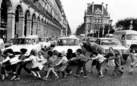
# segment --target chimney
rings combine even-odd
[[[92,2],[92,15],[94,12],[94,2]]]
[[[103,8],[104,2],[102,2],[102,16],[104,12],[104,8],[103,10],[104,6]]]
[[[87,3],[87,7],[90,7],[91,4],[89,3]]]
[[[106,12],[108,9],[108,4],[106,4]]]

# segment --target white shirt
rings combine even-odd
[[[25,61],[32,61],[32,64],[35,64],[37,61],[37,56],[35,56],[31,55],[30,57],[24,60]]]
[[[103,55],[99,54],[95,57],[91,59],[93,60],[98,59],[101,64],[105,59],[106,59]]]
[[[58,64],[56,65],[60,65],[61,63],[64,64],[68,62],[68,60],[66,56],[63,56],[60,60]]]

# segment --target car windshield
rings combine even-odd
[[[23,44],[32,44],[32,40],[30,39],[20,38],[16,38],[18,39],[11,39],[11,42],[14,44],[18,44],[16,45]]]
[[[137,40],[137,34],[128,34],[127,36],[126,34],[126,39],[129,40]]]
[[[121,45],[120,41],[116,39],[102,39],[101,41],[101,45]]]
[[[39,42],[43,42],[47,41],[47,38],[39,38]]]
[[[89,41],[91,42],[95,42],[97,40],[94,38],[90,38]]]
[[[78,40],[77,39],[73,39],[67,38],[65,39],[59,39],[57,43],[59,45],[63,45],[61,46],[66,45],[78,45]]]

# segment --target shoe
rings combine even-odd
[[[122,70],[121,72],[121,76],[122,76],[124,72]]]
[[[72,73],[72,71],[70,71],[69,74],[70,76]]]
[[[89,76],[84,76],[82,77],[87,78]]]
[[[8,74],[5,74],[5,77],[8,77]]]
[[[2,80],[5,80],[5,75],[2,75]]]
[[[106,69],[103,70],[107,73],[108,70]]]
[[[55,79],[58,79],[59,77],[57,75]]]
[[[102,74],[98,76],[101,77],[99,78],[103,77],[103,74]]]
[[[75,77],[79,77],[81,75],[74,74]]]
[[[129,74],[132,75],[133,75],[133,72],[130,71]]]
[[[21,79],[18,77],[17,77],[13,80],[18,81]]]
[[[46,77],[41,78],[46,81],[48,78]]]
[[[15,74],[11,79],[12,80],[14,80],[16,78]]]

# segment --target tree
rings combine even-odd
[[[137,30],[137,19],[133,18],[128,18],[120,20],[116,23],[116,25],[117,28],[124,27],[122,29],[124,30],[128,30],[131,24],[131,21],[133,21],[132,26],[133,24],[133,30]]]

